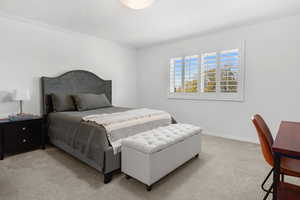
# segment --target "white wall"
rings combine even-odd
[[[0,17],[0,110],[1,116],[18,111],[18,103],[10,101],[6,94],[11,92],[16,88],[27,88],[31,90],[32,97],[30,101],[24,103],[24,111],[37,114],[40,113],[40,83],[39,78],[42,76],[56,76],[70,70],[81,69],[92,71],[104,79],[113,81],[113,102],[115,105],[128,106],[132,106],[136,105],[136,50],[116,43],[82,34],[69,32],[45,25],[23,20],[19,21],[11,18]]]
[[[250,120],[251,115],[255,113],[261,113],[266,119],[275,135],[281,119],[300,121],[300,111],[299,107],[300,93],[300,84],[299,80],[300,72],[300,15],[268,22],[201,36],[175,42],[171,42],[137,50],[116,43],[82,34],[70,32],[27,21],[20,21],[0,16],[0,117],[6,114],[18,111],[18,104],[9,100],[6,94],[16,88],[29,88],[32,94],[32,99],[24,104],[25,112],[40,113],[40,91],[39,76],[56,76],[69,70],[82,69],[91,71],[105,79],[113,79],[113,104],[124,106],[143,106],[164,109],[173,114],[178,121],[192,123],[202,126],[210,134],[250,141],[258,141]],[[242,40],[246,40],[246,63],[245,102],[173,100],[167,98],[168,72],[168,62],[171,57],[199,53],[238,43]]]
[[[281,120],[291,120],[300,121],[300,24],[300,15],[254,25],[250,25],[213,34],[190,38],[190,39],[158,45],[138,50],[138,96],[139,105],[149,107],[163,109],[168,111],[173,114],[178,121],[197,124],[203,127],[207,133],[237,139],[251,141],[257,141],[256,134],[250,120],[253,113],[261,113],[269,124],[271,129],[275,135]],[[189,100],[172,100],[167,98],[168,75],[169,59],[175,56],[192,55],[208,50],[225,47],[228,45],[235,44],[243,40],[247,41],[246,42],[245,50],[246,58],[245,102],[239,102],[211,101],[197,100],[193,101]]]

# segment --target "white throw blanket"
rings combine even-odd
[[[157,121],[162,122],[158,125],[167,125],[171,124],[171,116],[169,113],[162,111],[143,108],[142,109],[138,109],[115,113],[110,114],[106,114],[90,115],[82,118],[83,121],[97,123],[95,124],[103,126],[106,130],[108,138],[113,148],[115,154],[120,151],[121,143],[122,139],[132,135],[125,134],[119,133],[124,129],[151,122]]]

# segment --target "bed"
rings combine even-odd
[[[107,137],[105,128],[92,123],[82,121],[82,118],[89,115],[97,114],[123,112],[131,109],[132,108],[114,107],[116,106],[85,111],[54,112],[53,107],[53,103],[51,98],[51,94],[56,93],[75,94],[82,93],[105,94],[110,103],[112,102],[112,81],[104,80],[91,72],[80,70],[74,70],[57,77],[41,77],[42,93],[42,107],[43,113],[47,122],[47,131],[49,142],[60,149],[75,157],[104,174],[104,183],[109,183],[112,179],[113,172],[120,170],[121,160],[120,153],[115,153]],[[142,132],[160,126],[160,124],[152,123],[146,123],[127,130],[127,132],[136,133]]]

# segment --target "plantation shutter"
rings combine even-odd
[[[184,92],[189,93],[196,93],[198,90],[198,76],[199,60],[199,56],[197,55],[193,56],[189,56],[185,57],[184,68]]]
[[[230,50],[222,51],[220,53],[220,92],[223,93],[238,93],[239,88],[240,62],[240,54],[239,49],[234,49]]]
[[[226,49],[202,53],[201,56],[197,55],[173,58],[170,61],[169,97],[172,98],[195,99],[224,100],[242,101],[244,98],[244,79],[245,75],[244,62],[243,58],[244,54],[244,44],[243,42],[240,49],[237,45],[232,45]]]
[[[211,53],[206,53],[202,54],[201,65],[201,92],[204,93],[211,93],[216,92],[217,70],[218,63],[217,62],[217,53],[215,52]]]
[[[182,57],[177,57],[179,58],[172,58],[170,62],[170,93],[174,93],[183,92],[183,83],[184,65],[184,61]]]

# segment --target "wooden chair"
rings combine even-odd
[[[262,190],[264,190],[266,193],[264,200],[268,198],[269,194],[272,193],[273,184],[271,185],[269,189],[265,189],[265,185],[267,181],[273,172],[274,170],[274,158],[273,154],[272,147],[274,140],[270,131],[270,130],[267,125],[263,119],[260,115],[257,114],[252,117],[252,121],[257,131],[263,156],[265,160],[272,168],[265,179],[264,180],[261,186]],[[296,177],[300,177],[300,161],[298,160],[283,157],[281,160],[281,181],[284,182],[284,175],[292,176]]]

